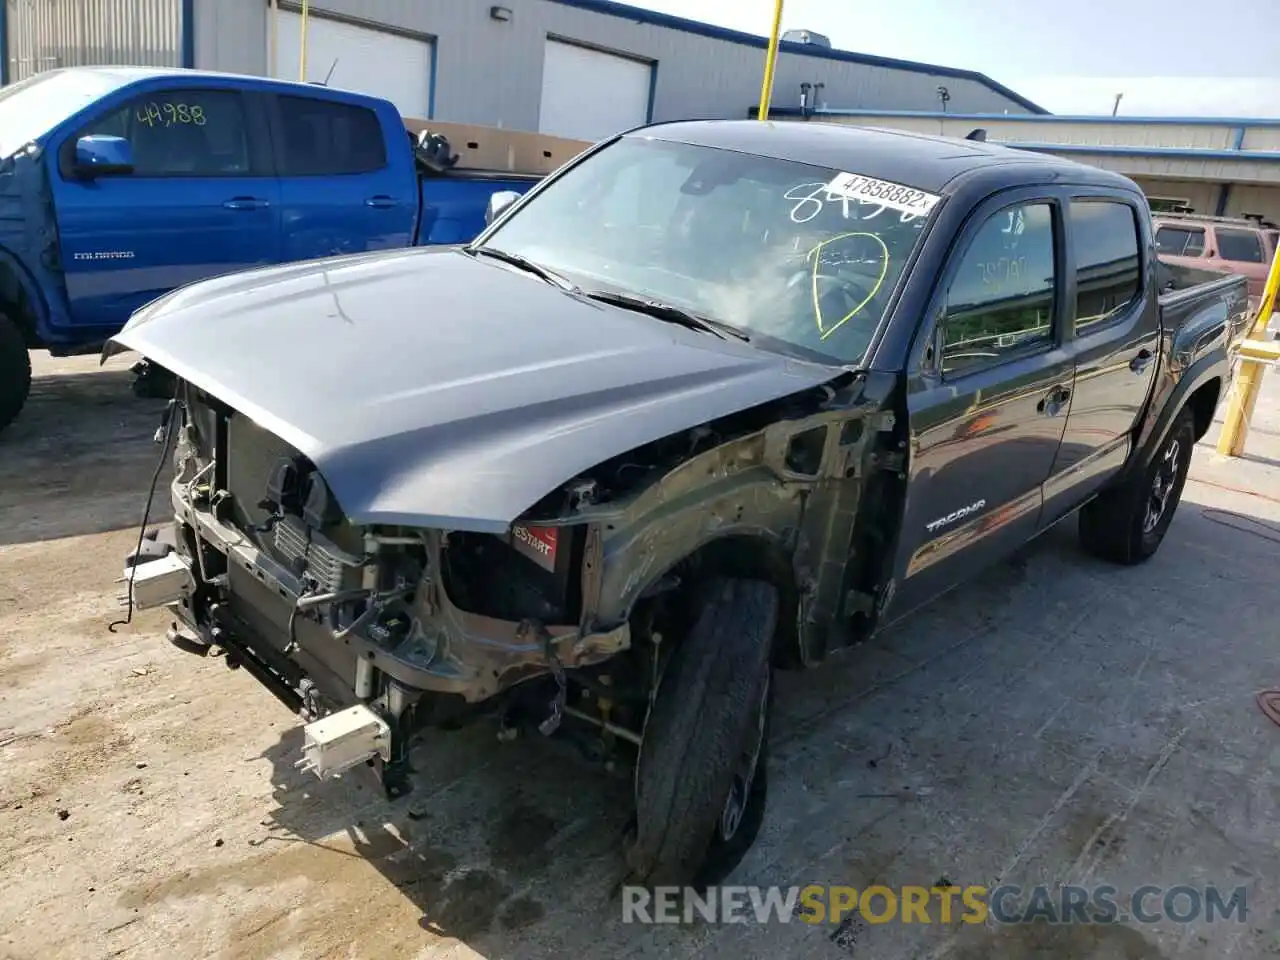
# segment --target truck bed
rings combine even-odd
[[[479,234],[485,225],[485,213],[489,199],[495,192],[509,190],[523,194],[542,178],[537,175],[510,173],[493,173],[469,170],[460,170],[447,175],[420,178],[420,216],[415,246],[466,243]]]
[[[1159,297],[1164,329],[1179,331],[1179,341],[1197,355],[1222,332],[1228,348],[1232,347],[1246,336],[1252,319],[1252,306],[1248,293],[1248,280],[1245,276],[1231,275],[1159,261],[1157,262],[1160,287],[1164,291]]]

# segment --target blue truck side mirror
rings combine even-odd
[[[485,214],[485,225],[491,224],[496,219],[521,196],[517,191],[503,190],[492,194],[488,202]]]
[[[127,139],[108,135],[89,135],[79,138],[76,143],[75,160],[76,172],[82,176],[90,177],[106,174],[131,174],[134,169],[134,159],[131,144]]]

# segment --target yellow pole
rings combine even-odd
[[[1239,360],[1239,368],[1229,396],[1223,429],[1216,448],[1219,454],[1236,457],[1243,454],[1249,426],[1260,390],[1266,362],[1249,356],[1249,341],[1262,341],[1280,289],[1280,245],[1278,245],[1268,276],[1258,311]]]
[[[273,78],[279,78],[277,57],[278,43],[278,5],[277,0],[270,0],[269,21],[269,54],[268,75]]]
[[[780,37],[780,31],[784,0],[776,0],[772,27],[765,62],[763,79],[758,111],[758,119],[767,120],[768,116]]]
[[[302,0],[301,6],[300,29],[300,48],[299,81],[306,82],[307,36],[309,4],[307,0]]]

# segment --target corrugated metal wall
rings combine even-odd
[[[6,0],[8,75],[10,83],[52,68],[79,65],[124,64],[166,66],[182,65],[182,0]]]
[[[1184,181],[1169,179],[1156,179],[1148,177],[1133,177],[1135,181],[1149,197],[1175,199],[1186,202],[1194,212],[1204,215],[1214,215],[1222,188],[1221,184],[1203,181]]]
[[[490,0],[313,0],[311,9],[434,37],[437,58],[435,108],[437,119],[537,130],[544,47],[548,35],[656,62],[653,119],[745,117],[758,98],[764,51],[742,44],[540,0],[501,0],[513,15],[506,23],[489,18]],[[946,85],[956,111],[1024,113],[1026,108],[975,80],[785,53],[779,58],[773,103],[778,106],[797,106],[800,82],[823,82],[827,102],[890,109],[935,109],[938,103],[937,86]],[[197,67],[260,74],[267,72],[267,0],[196,0],[195,38]]]
[[[1220,214],[1229,217],[1242,217],[1246,215],[1260,215],[1275,222],[1280,222],[1280,184],[1265,184],[1223,183],[1134,177],[1135,180],[1148,196],[1186,199],[1196,214],[1216,215],[1225,189],[1226,203]]]
[[[1134,177],[1210,181],[1217,183],[1280,183],[1280,160],[1249,156],[1250,149],[1235,149],[1235,144],[1245,139],[1246,129],[1233,122],[1198,124],[1170,122],[1153,123],[1008,116],[995,118],[881,115],[861,108],[848,115],[833,114],[818,117],[827,122],[886,127],[930,134],[963,137],[977,126],[986,129],[992,142],[1029,145],[1053,154],[1055,145],[1117,147],[1117,153],[1062,151],[1064,157]],[[1220,152],[1203,157],[1137,153],[1140,148],[1186,148]]]
[[[1226,216],[1242,216],[1246,214],[1259,214],[1275,222],[1280,223],[1280,185],[1234,184],[1229,188],[1227,205],[1224,212]]]
[[[998,142],[1102,146],[1191,148],[1210,150],[1229,150],[1241,133],[1238,125],[1230,122],[1202,124],[1128,122],[1106,118],[1090,119],[1069,118],[1005,117],[977,119],[971,116],[899,116],[889,112],[878,114],[880,107],[846,107],[842,104],[834,113],[818,117],[827,122],[889,127],[934,135],[963,137],[976,127],[985,129],[990,139]],[[838,111],[848,109],[849,113],[843,115]]]

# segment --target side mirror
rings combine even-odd
[[[486,225],[491,224],[505,211],[521,197],[517,191],[504,190],[493,193],[489,199],[485,214]]]
[[[76,143],[75,156],[75,172],[82,177],[89,178],[107,174],[117,175],[130,174],[134,171],[134,159],[130,142],[124,138],[107,135],[90,135],[79,138]]]

